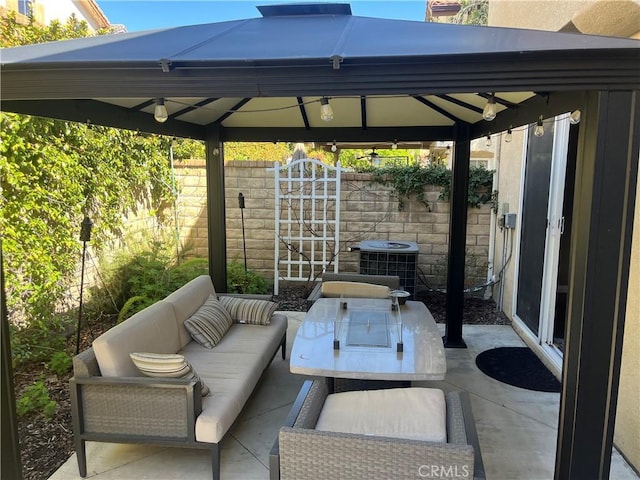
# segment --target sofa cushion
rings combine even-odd
[[[181,378],[194,379],[201,382],[201,392],[203,397],[208,395],[210,391],[209,387],[202,381],[189,362],[185,359],[183,355],[175,354],[162,354],[142,352],[135,352],[130,354],[130,357],[140,372],[149,377],[176,378]]]
[[[386,286],[358,282],[338,281],[330,281],[322,283],[321,293],[323,297],[340,297],[344,294],[344,297],[361,298],[388,298],[390,289]]]
[[[447,439],[446,422],[446,404],[444,394],[440,389],[415,387],[380,390],[352,391],[328,395],[315,427],[317,430],[420,440],[445,443]]]
[[[207,350],[193,341],[180,352],[193,366],[201,377],[212,389],[211,395],[202,400],[202,413],[197,417],[195,433],[197,442],[218,443],[231,426],[249,398],[263,371],[270,363],[287,329],[287,317],[276,313],[268,326],[234,324],[221,341],[213,350]]]
[[[166,297],[164,301],[172,305],[178,325],[179,335],[181,347],[183,347],[192,341],[191,335],[186,329],[184,325],[185,320],[191,317],[204,303],[211,295],[215,295],[214,287],[211,279],[209,275],[202,275],[197,277]]]
[[[135,352],[177,353],[181,347],[179,339],[177,324],[172,306],[167,303],[160,301],[142,310],[123,322],[115,326],[95,339],[93,343],[94,352],[102,375],[106,377],[122,377],[141,376],[140,372],[133,363],[129,354]]]
[[[193,315],[184,322],[185,327],[195,341],[206,348],[212,348],[221,341],[226,332],[234,324],[231,316],[225,307],[212,294],[204,303]]]
[[[228,310],[234,322],[255,325],[268,325],[277,307],[276,303],[270,301],[254,299],[247,299],[239,297],[221,296],[219,299],[220,303]]]

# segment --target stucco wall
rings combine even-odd
[[[448,249],[449,215],[449,203],[438,199],[440,187],[427,186],[425,192],[429,208],[416,201],[406,202],[404,210],[399,213],[396,199],[392,198],[390,188],[371,181],[371,175],[343,173],[341,185],[341,211],[339,271],[359,271],[359,253],[348,251],[348,247],[363,240],[390,240],[416,242],[419,248],[418,264],[429,284],[440,287],[446,285],[446,257]],[[274,163],[263,161],[230,161],[225,164],[225,195],[228,259],[243,261],[242,213],[244,218],[248,268],[273,279],[275,242],[275,215],[274,172],[268,170]],[[180,197],[178,203],[178,220],[182,241],[191,255],[207,256],[206,183],[204,161],[192,160],[176,164],[176,177],[180,186]],[[469,256],[466,283],[470,286],[484,283],[486,279],[487,260],[489,247],[490,207],[486,205],[479,209],[471,208],[468,213],[467,255]],[[244,193],[246,209],[241,213],[238,203],[238,193]]]
[[[537,1],[517,0],[490,0],[489,25],[494,26],[536,29],[556,31],[566,27],[586,33],[637,37],[633,26],[640,27],[640,2],[636,0],[623,0],[610,2],[587,0],[541,0]],[[615,434],[614,439],[615,444],[636,469],[640,470],[640,405],[638,401],[640,390],[640,293],[640,200],[636,200],[634,239],[632,247],[631,275],[629,280],[627,310]],[[507,147],[503,141],[500,159],[500,177],[499,181],[500,203],[509,201],[511,211],[517,211],[520,203],[520,185],[522,162],[522,141],[517,139],[514,131],[514,141]],[[512,302],[514,280],[513,265],[506,269],[503,310],[511,319],[513,312]],[[498,261],[501,250],[500,238],[496,238],[495,256]],[[525,16],[522,12],[532,12]],[[610,30],[602,31],[605,27]]]
[[[499,214],[514,213],[519,217],[520,213],[521,178],[523,163],[523,156],[522,149],[524,134],[524,130],[518,129],[513,132],[513,140],[508,143],[504,141],[504,136],[501,136],[499,150],[500,160],[498,168],[498,195]],[[508,262],[503,274],[503,282],[494,288],[493,297],[508,317],[512,318],[513,310],[514,278],[518,237],[516,228],[508,231],[498,229],[495,238],[494,263],[496,274],[501,271],[504,262]]]
[[[54,20],[59,20],[63,22],[73,14],[79,19],[86,21],[91,31],[95,31],[101,28],[108,26],[108,21],[95,1],[91,0],[38,0],[33,2],[35,18],[39,23],[48,24]],[[0,0],[0,5],[10,10],[18,11],[18,0]]]
[[[625,319],[625,328],[618,402],[614,441],[620,450],[635,467],[640,471],[640,317],[640,182],[636,194],[636,206],[634,222],[634,233],[632,249],[627,307],[627,313]]]
[[[595,0],[571,0],[567,1],[549,0],[490,0],[489,5],[488,25],[492,26],[552,31],[559,31],[572,18],[575,13],[592,4]]]

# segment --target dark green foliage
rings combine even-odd
[[[69,329],[65,326],[71,325],[71,319],[65,319],[58,315],[52,314],[45,317],[38,317],[28,326],[19,328],[14,325],[10,324],[12,359],[14,367],[25,363],[34,362],[48,362],[53,354],[57,352],[63,351],[66,345],[66,333]]]
[[[59,376],[63,375],[71,369],[73,361],[70,355],[63,351],[60,351],[53,354],[48,364],[48,368]]]
[[[433,164],[423,167],[417,164],[407,166],[395,165],[378,168],[365,168],[360,171],[373,174],[374,181],[384,185],[392,187],[392,194],[398,199],[398,210],[404,210],[405,201],[414,197],[427,208],[429,205],[425,196],[425,185],[434,185],[442,187],[440,198],[445,200],[449,199],[451,184],[451,171],[443,164]],[[494,170],[488,170],[483,167],[471,167],[469,178],[468,206],[477,207],[492,200],[491,186]]]
[[[153,299],[141,295],[137,295],[130,298],[126,301],[120,310],[118,314],[117,323],[120,323],[130,317],[135,313],[140,311],[154,303]]]
[[[491,202],[493,198],[492,188],[494,171],[481,167],[471,167],[469,175],[468,205],[472,207],[479,208],[481,204],[485,204]],[[443,189],[441,194],[441,198],[448,199],[450,195],[450,181],[443,185],[442,184]]]
[[[244,265],[235,260],[228,263],[227,278],[227,288],[229,293],[260,294],[265,294],[269,292],[269,288],[265,279],[257,273],[250,271],[245,272]]]
[[[178,264],[175,259],[166,253],[168,249],[160,242],[152,242],[150,250],[131,254],[124,254],[114,260],[114,264],[105,275],[106,287],[92,289],[91,298],[87,308],[95,312],[103,308],[102,312],[118,314],[118,322],[125,320],[137,312],[162,299],[196,277],[208,273],[208,260],[203,258],[193,258]],[[269,289],[265,279],[256,273],[249,271],[245,277],[244,266],[235,260],[228,265],[228,292],[260,294],[268,293]],[[108,308],[111,301],[114,308]]]
[[[18,416],[22,417],[27,415],[32,412],[40,412],[47,418],[51,418],[53,415],[57,406],[57,403],[51,399],[43,379],[41,378],[33,384],[26,388],[23,394],[16,402],[16,409]]]

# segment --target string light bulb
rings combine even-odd
[[[154,111],[154,118],[157,122],[162,123],[166,122],[168,119],[168,114],[167,110],[165,106],[164,98],[156,98],[156,105]]]
[[[320,100],[321,107],[320,110],[320,116],[322,120],[328,122],[332,120],[333,118],[333,111],[329,103],[329,99],[326,97],[322,97]]]
[[[491,147],[492,143],[492,140],[490,134],[486,136],[486,141],[485,145],[488,147]]]
[[[336,141],[334,141],[331,147],[331,151],[335,153],[337,150],[337,146]]]
[[[506,139],[504,139],[506,143],[510,143],[512,140],[512,132],[511,128],[509,128],[506,133],[505,138]]]
[[[580,123],[581,117],[581,113],[580,109],[576,109],[571,113],[569,118],[570,124],[575,125],[579,123]]]
[[[489,121],[493,121],[496,117],[496,107],[494,94],[491,94],[487,100],[487,102],[483,110],[483,116],[484,120]]]
[[[397,140],[394,140],[393,144],[392,142],[392,150],[397,150],[398,147]]]
[[[542,137],[544,134],[543,118],[540,116],[536,124],[536,126],[534,130],[534,135],[537,137]]]

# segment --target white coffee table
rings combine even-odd
[[[422,302],[409,301],[400,307],[401,329],[396,312],[391,310],[391,301],[387,299],[342,298],[347,304],[346,310],[340,309],[341,298],[321,298],[316,301],[307,313],[296,334],[290,358],[290,369],[292,373],[333,378],[403,381],[420,380],[442,380],[446,372],[446,358],[441,336],[432,315]],[[399,352],[398,343],[403,344]]]

